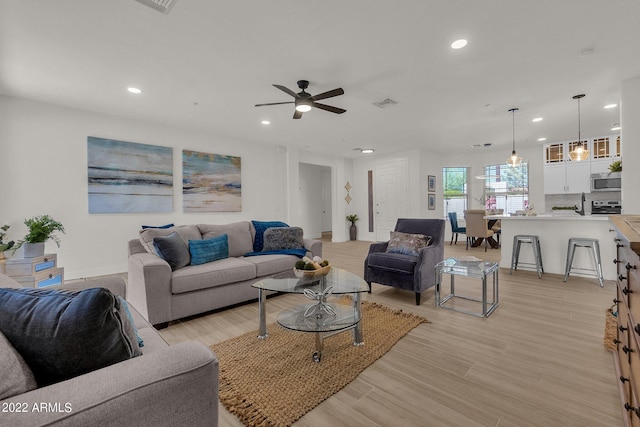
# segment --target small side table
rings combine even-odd
[[[477,316],[483,317],[487,317],[498,307],[498,264],[481,260],[465,260],[453,258],[449,258],[441,262],[436,265],[436,278],[435,301],[436,306]],[[469,297],[456,294],[455,289],[455,275],[482,279],[482,299],[476,299]],[[451,301],[455,298],[459,298],[482,303],[482,312],[475,312],[462,309],[453,305],[444,305],[449,301]],[[450,274],[450,293],[443,297],[441,292],[442,278],[443,274]],[[492,301],[488,301],[487,294],[488,292],[487,277],[492,274]]]

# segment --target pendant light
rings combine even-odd
[[[574,95],[573,98],[577,100],[578,108],[578,142],[573,151],[569,152],[569,156],[572,161],[583,161],[589,159],[589,151],[587,145],[581,140],[580,123],[580,99],[586,96],[584,94]]]
[[[513,130],[513,134],[512,153],[510,157],[506,161],[507,164],[512,167],[520,166],[522,162],[522,157],[517,156],[515,148],[515,114],[520,108],[513,108],[507,111],[512,112]]]

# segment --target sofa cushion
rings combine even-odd
[[[252,223],[255,230],[255,236],[253,244],[253,250],[258,252],[263,250],[264,242],[264,233],[268,228],[277,227],[288,227],[288,224],[278,221],[260,221],[252,220]]]
[[[265,230],[263,237],[264,243],[262,251],[276,251],[290,249],[297,249],[304,248],[303,235],[303,230],[299,227],[272,227]]]
[[[420,234],[414,234],[392,231],[391,236],[386,251],[390,253],[397,253],[415,256],[417,256],[420,249],[426,247],[430,244],[432,237]]]
[[[251,232],[251,227],[249,221],[243,221],[234,223],[221,225],[207,224],[199,224],[197,225],[202,235],[202,239],[207,239],[225,234],[228,234],[229,256],[232,257],[238,257],[253,250],[253,240]]]
[[[173,232],[167,236],[159,236],[153,238],[153,243],[157,253],[160,257],[167,261],[173,270],[177,270],[190,264],[191,260],[189,249],[183,240],[176,232]]]
[[[261,277],[268,276],[285,271],[293,269],[295,264],[299,259],[298,257],[293,255],[273,254],[264,255],[245,257],[242,259],[255,265],[256,273],[256,277]]]
[[[229,254],[228,245],[228,238],[227,234],[223,234],[223,235],[204,240],[189,240],[189,250],[191,257],[191,265],[197,265],[209,263],[218,260],[228,258]]]
[[[78,292],[29,288],[13,289],[0,289],[0,329],[32,370],[39,386],[43,386],[74,377],[136,356],[141,354],[135,335],[126,335],[132,330],[126,326],[127,321],[118,298],[105,288],[92,288]]]
[[[418,257],[399,253],[379,252],[373,252],[368,255],[367,259],[369,268],[384,270],[402,274],[414,274],[415,267],[418,261]]]
[[[139,238],[146,251],[155,255],[157,255],[153,242],[154,237],[167,236],[176,231],[187,245],[189,240],[200,240],[202,237],[197,225],[181,225],[168,228],[149,228],[140,231]]]
[[[188,292],[252,279],[256,277],[256,268],[254,264],[246,261],[242,258],[227,258],[202,265],[189,266],[174,272],[171,284],[171,290],[173,294]]]
[[[4,335],[0,331],[0,379],[0,400],[30,391],[36,388],[37,384],[34,376],[22,357],[13,347]]]

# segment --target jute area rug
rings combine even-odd
[[[396,342],[419,324],[429,322],[425,318],[366,301],[362,305],[362,314],[364,346],[353,346],[351,330],[325,339],[322,360],[318,364],[311,359],[315,347],[314,334],[286,330],[275,323],[267,325],[268,338],[264,340],[257,339],[257,331],[249,332],[238,337],[210,346],[219,359],[219,395],[221,402],[247,426],[289,426],[320,403],[347,385],[367,367],[390,350]]]

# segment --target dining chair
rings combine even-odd
[[[484,218],[487,212],[483,209],[464,210],[466,222],[466,228],[467,244],[466,248],[468,251],[469,245],[469,239],[474,238],[483,238],[485,243],[485,253],[488,245],[488,238],[494,236],[494,231],[488,228],[488,220]]]
[[[454,235],[455,237],[455,242],[457,245],[458,236],[459,232],[461,234],[466,234],[466,227],[460,227],[458,224],[457,217],[457,213],[455,212],[449,212],[448,215],[451,226],[452,234],[450,246],[454,243]]]

